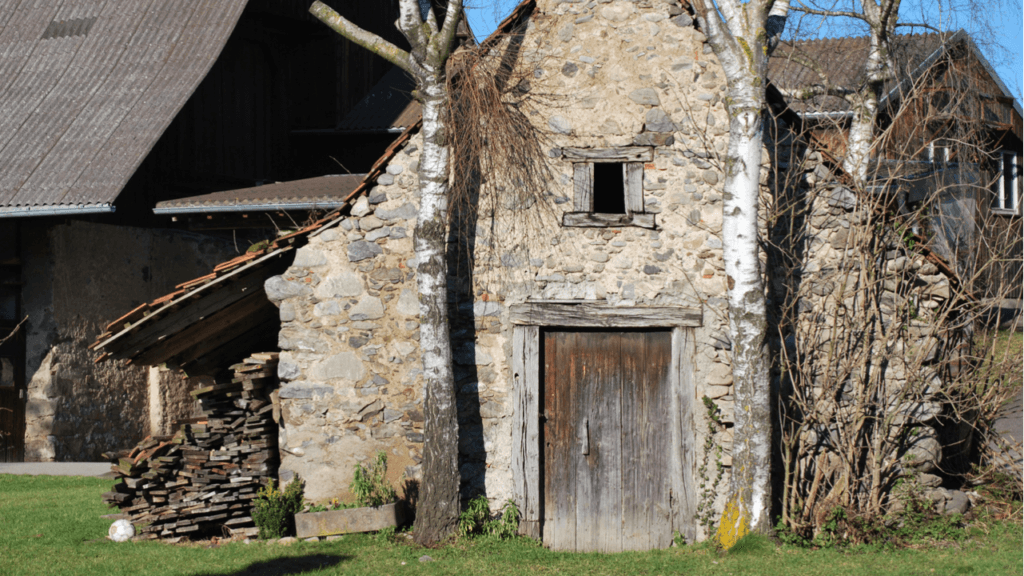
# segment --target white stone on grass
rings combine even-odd
[[[135,534],[135,527],[127,520],[121,519],[114,522],[109,529],[108,534],[110,539],[116,542],[124,542],[130,540]]]

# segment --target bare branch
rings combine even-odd
[[[339,14],[331,8],[317,0],[310,7],[309,12],[337,33],[349,40],[411,73],[417,72],[408,52],[401,49],[384,39],[359,27]]]
[[[463,4],[463,0],[449,0],[445,19],[439,35],[435,36],[437,44],[438,55],[443,59],[447,58],[453,44],[454,37],[461,19]]]
[[[865,20],[864,15],[859,13],[846,11],[822,10],[808,7],[802,3],[799,3],[791,7],[793,11],[821,16],[830,17],[846,17],[861,20]]]
[[[3,345],[5,343],[17,333],[23,324],[30,318],[26,315],[11,331],[9,334],[2,339],[0,339],[0,345]]]
[[[900,22],[895,24],[895,27],[908,27],[912,28],[919,27],[927,29],[932,31],[936,33],[940,33],[944,31],[943,30],[934,26],[924,23],[912,23]]]

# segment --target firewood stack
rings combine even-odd
[[[142,538],[177,540],[207,535],[254,536],[258,533],[251,517],[252,502],[257,492],[277,471],[277,426],[279,407],[276,396],[278,353],[253,354],[242,363],[232,366],[235,375],[231,381],[197,389],[191,393],[200,403],[202,416],[175,423],[179,430],[172,436],[147,437],[129,452],[104,454],[113,462],[112,470],[121,478],[112,491],[103,495],[104,502],[125,512]]]

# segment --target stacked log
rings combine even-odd
[[[177,540],[205,536],[254,536],[258,533],[251,516],[252,502],[258,492],[277,472],[277,425],[279,410],[276,398],[278,353],[256,354],[231,368],[235,375],[230,381],[200,388],[190,393],[199,401],[201,416],[176,423],[177,431],[171,436],[148,437],[127,453],[107,454],[119,479],[112,491],[103,495],[104,501],[126,513],[141,538]]]

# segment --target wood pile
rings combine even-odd
[[[257,536],[257,530],[251,516],[252,502],[258,490],[276,475],[278,459],[277,441],[279,413],[277,398],[277,353],[253,354],[242,363],[231,366],[235,376],[228,382],[200,388],[190,393],[200,402],[201,416],[175,423],[178,430],[171,436],[148,437],[129,452],[104,454],[113,462],[112,470],[120,477],[113,490],[103,495],[105,502],[127,514],[141,538],[177,540],[202,536]]]

